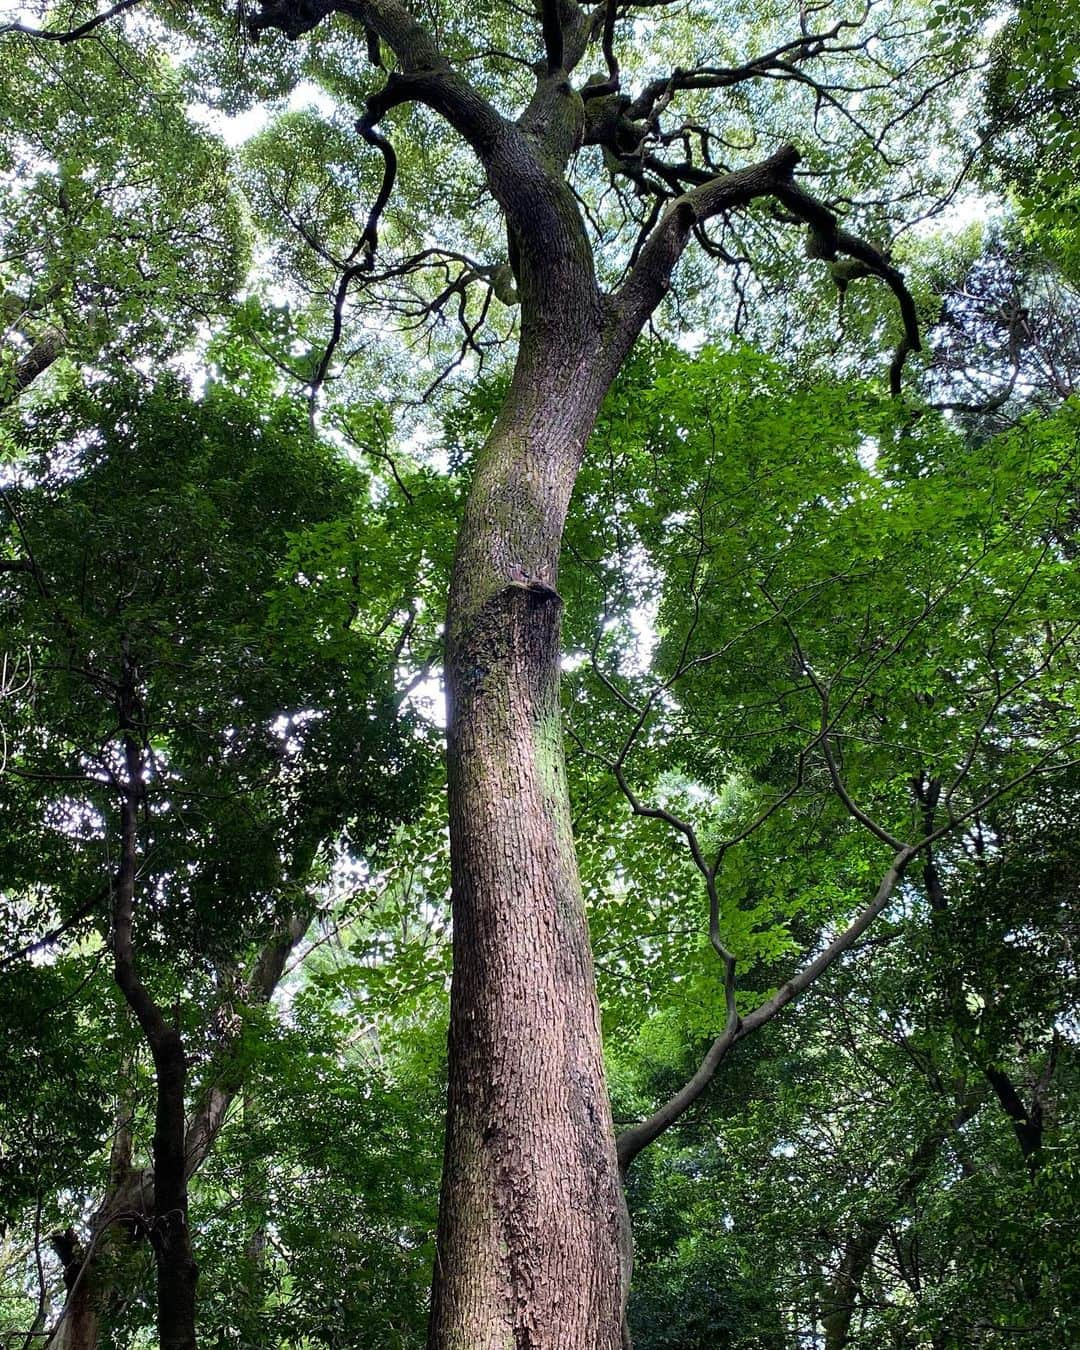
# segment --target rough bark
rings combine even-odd
[[[64,1307],[47,1342],[49,1350],[96,1350],[116,1285],[117,1268],[133,1233],[144,1224],[133,1216],[145,1213],[138,1193],[138,1174],[132,1167],[133,1064],[126,1060],[122,1066],[106,1194],[92,1221],[87,1242],[82,1243],[72,1228],[52,1236],[51,1244],[61,1262],[66,1295]]]
[[[61,1263],[66,1298],[62,1316],[47,1343],[49,1350],[96,1350],[100,1334],[100,1314],[104,1299],[99,1277],[102,1262],[94,1259],[94,1253],[83,1248],[72,1228],[52,1236],[51,1245]]]
[[[561,347],[542,330],[524,339],[511,396],[478,463],[460,537],[448,618],[448,732],[454,931],[448,1127],[430,1340],[432,1349],[613,1350],[621,1344],[621,1196],[604,1074],[590,949],[569,815],[559,707],[560,601],[555,586],[562,527],[582,451],[604,389],[596,356],[602,314],[586,311],[568,315]]]
[[[0,408],[10,406],[40,376],[53,365],[62,353],[67,340],[65,333],[59,327],[51,326],[44,329],[38,338],[15,365],[10,374],[7,387],[0,396]]]

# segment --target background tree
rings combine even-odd
[[[8,640],[33,665],[33,681],[5,707],[4,816],[19,824],[6,839],[4,883],[12,944],[4,964],[22,963],[23,987],[36,987],[26,958],[61,941],[65,957],[42,976],[39,1007],[71,971],[91,983],[105,955],[153,1057],[154,1144],[150,1169],[136,1162],[139,1084],[128,1037],[111,1066],[120,1101],[107,1177],[85,1237],[70,1227],[54,1240],[65,1264],[71,1344],[92,1344],[112,1279],[101,1249],[118,1235],[149,1238],[158,1261],[162,1345],[193,1336],[194,1261],[186,1212],[188,1178],[204,1159],[243,1080],[235,1045],[243,1006],[266,1002],[319,907],[319,890],[341,839],[363,857],[414,802],[423,776],[423,741],[399,712],[382,646],[393,649],[396,595],[370,555],[360,590],[361,548],[345,561],[333,547],[365,489],[364,476],[312,437],[301,407],[264,398],[257,410],[222,384],[195,403],[175,381],[112,384],[23,421],[22,484],[5,492],[9,549],[23,566],[3,576]],[[112,1085],[93,1078],[78,1091],[99,1102]],[[22,945],[20,929],[49,935]]]

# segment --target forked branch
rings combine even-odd
[[[620,1168],[624,1174],[637,1155],[675,1122],[702,1095],[734,1045],[769,1022],[830,969],[832,965],[852,947],[889,904],[909,864],[941,838],[983,814],[989,806],[1038,774],[1064,771],[1075,766],[1076,761],[1053,762],[1062,747],[1054,747],[1021,774],[989,792],[961,814],[923,836],[915,844],[903,844],[894,855],[870,903],[821,952],[788,979],[772,996],[740,1020],[734,1030],[729,1026],[714,1040],[692,1078],[653,1114],[621,1133],[616,1143]]]
[[[814,255],[828,261],[843,253],[861,262],[890,287],[898,301],[905,334],[895,351],[889,375],[892,394],[899,395],[901,373],[908,354],[921,348],[916,307],[901,274],[878,248],[839,227],[833,211],[798,185],[793,175],[801,157],[796,147],[789,144],[756,165],[709,179],[673,200],[641,249],[636,262],[614,299],[617,313],[613,346],[619,360],[670,287],[673,272],[694,231],[714,217],[745,206],[758,199],[771,198],[780,202],[796,221],[806,224],[811,234]]]

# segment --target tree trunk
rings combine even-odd
[[[112,1298],[119,1263],[132,1235],[145,1227],[141,1201],[141,1178],[133,1169],[134,1061],[126,1055],[121,1065],[106,1193],[90,1226],[90,1239],[84,1248],[72,1229],[53,1236],[52,1244],[63,1265],[67,1299],[48,1343],[50,1350],[97,1350],[101,1329],[101,1316]]]
[[[96,1350],[100,1334],[100,1309],[109,1292],[107,1288],[103,1290],[99,1276],[100,1264],[95,1250],[85,1251],[71,1228],[65,1232],[54,1234],[50,1242],[62,1265],[66,1298],[61,1317],[48,1341],[49,1350]]]
[[[893,1198],[876,1217],[866,1218],[848,1238],[840,1264],[828,1291],[822,1323],[825,1334],[825,1350],[843,1350],[850,1342],[850,1330],[858,1302],[862,1295],[863,1282],[872,1265],[878,1246],[896,1217],[912,1204],[919,1190],[926,1181],[949,1134],[960,1129],[976,1113],[977,1098],[964,1103],[951,1121],[939,1124],[916,1146],[906,1171],[898,1183]]]
[[[593,338],[560,345],[524,337],[510,394],[478,462],[460,534],[449,607],[447,640],[448,754],[454,922],[448,1125],[429,1347],[438,1350],[617,1350],[621,1342],[620,1192],[588,935],[570,821],[559,698],[561,600],[554,588],[564,519],[584,446],[605,387],[598,354],[599,309],[592,324],[578,312],[567,329]]]
[[[133,1168],[131,1124],[135,1106],[131,1064],[125,1064],[110,1159],[109,1185],[92,1221],[87,1245],[83,1249],[73,1230],[54,1236],[53,1243],[67,1271],[69,1262],[64,1256],[64,1244],[78,1246],[88,1266],[74,1297],[69,1297],[49,1341],[49,1350],[96,1350],[100,1340],[102,1313],[106,1311],[117,1281],[111,1274],[134,1242],[150,1233],[155,1203],[154,1170]],[[208,1087],[203,1100],[187,1124],[183,1152],[186,1179],[190,1180],[209,1154],[243,1077],[225,1055],[222,1078]],[[281,977],[288,957],[307,930],[311,915],[298,912],[263,948],[246,985],[246,998],[252,1002],[267,1003]],[[76,1279],[79,1267],[73,1267],[68,1280]],[[258,1259],[258,1251],[249,1244],[249,1249]],[[255,1236],[265,1244],[264,1232]]]
[[[134,1240],[149,1230],[155,1256],[158,1291],[158,1333],[160,1350],[192,1350],[195,1345],[195,1288],[197,1269],[193,1257],[187,1220],[187,1188],[181,1147],[179,1181],[169,1153],[168,1139],[172,1131],[172,1105],[179,1090],[182,1105],[184,1070],[173,1059],[158,1074],[158,1126],[154,1142],[154,1173],[133,1173],[123,1182],[111,1187],[91,1227],[90,1241],[84,1247],[72,1229],[53,1235],[52,1245],[64,1266],[65,1306],[48,1343],[50,1350],[97,1350],[110,1302],[119,1285],[118,1271]],[[159,1146],[159,1135],[163,1122],[168,1132],[164,1148]],[[157,1180],[166,1176],[164,1187]]]
[[[867,1223],[848,1240],[840,1266],[829,1288],[822,1324],[825,1335],[825,1350],[843,1350],[849,1343],[851,1326],[864,1279],[871,1265],[875,1253],[888,1224],[884,1222]]]
[[[72,1229],[52,1235],[51,1244],[63,1264],[66,1295],[64,1306],[47,1342],[48,1350],[97,1350],[104,1331],[109,1328],[110,1310],[125,1292],[131,1271],[126,1269],[136,1236],[147,1229],[147,1218],[140,1186],[140,1175],[133,1173],[127,1181],[115,1186],[111,1184],[90,1226],[89,1237],[84,1245]]]
[[[156,1104],[153,1149],[154,1200],[150,1230],[158,1277],[158,1333],[160,1350],[195,1350],[195,1290],[197,1273],[188,1223],[185,1093],[187,1063],[180,1031],[168,1022],[137,971],[134,938],[139,809],[143,799],[145,770],[142,745],[136,736],[140,711],[128,638],[123,636],[118,708],[127,776],[121,795],[121,856],[114,901],[112,943],[115,981],[138,1022],[152,1053],[155,1071]]]
[[[18,398],[37,378],[52,366],[62,353],[66,342],[66,334],[58,327],[48,326],[16,365],[6,394],[0,398],[0,408],[6,408],[15,403]]]
[[[193,1350],[196,1344],[195,1323],[195,1295],[197,1270],[193,1255],[188,1217],[187,1177],[185,1163],[185,1105],[186,1059],[179,1033],[171,1029],[152,1045],[156,1075],[157,1099],[153,1152],[154,1166],[154,1214],[151,1234],[158,1275],[158,1329],[160,1350]]]
[[[251,1144],[249,1140],[242,1180],[243,1213],[247,1222],[255,1215],[255,1221],[245,1241],[240,1285],[244,1306],[244,1315],[252,1327],[258,1325],[265,1300],[267,1249],[267,1213],[268,1207],[266,1158],[250,1153]],[[253,1094],[246,1086],[242,1094],[242,1109],[245,1131],[258,1124],[259,1113]]]

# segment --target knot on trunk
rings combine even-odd
[[[558,681],[562,600],[541,569],[534,573],[514,564],[508,582],[483,601],[459,634],[451,656],[452,681],[458,696],[467,698],[514,688],[515,702],[523,696],[527,705],[548,698]]]

